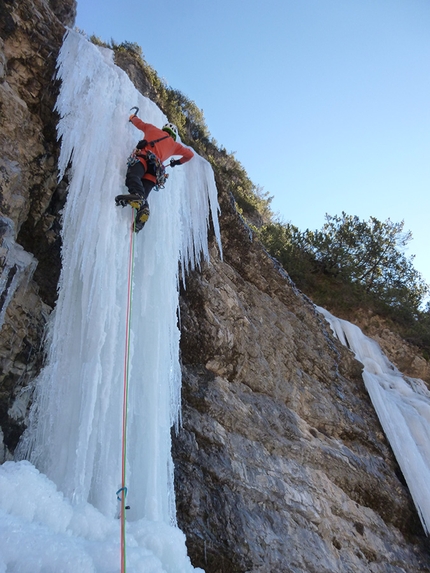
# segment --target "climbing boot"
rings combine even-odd
[[[126,206],[130,206],[136,209],[141,208],[144,200],[140,195],[136,194],[127,194],[125,195],[119,195],[115,197],[116,206],[120,206],[124,207]]]
[[[149,210],[149,206],[147,202],[145,202],[138,210],[135,217],[135,222],[134,229],[136,233],[140,231],[144,226],[149,217],[150,212]]]

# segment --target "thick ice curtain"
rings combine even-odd
[[[130,241],[131,209],[115,207],[114,196],[125,191],[126,158],[142,135],[128,120],[130,107],[138,105],[141,118],[160,127],[168,120],[153,103],[138,93],[124,72],[113,64],[112,51],[94,46],[78,33],[68,31],[59,58],[59,75],[62,85],[57,107],[61,118],[58,129],[61,140],[60,170],[63,175],[71,159],[70,187],[63,219],[63,262],[58,301],[50,326],[47,364],[37,381],[30,426],[20,449],[75,503],[89,501],[108,516],[116,512],[115,492],[120,482],[122,402],[128,252]],[[207,230],[210,215],[219,240],[217,195],[212,170],[205,160],[196,155],[190,163],[172,170],[165,189],[150,195],[151,216],[143,231],[136,236],[131,324],[129,416],[127,462],[129,519],[145,518],[174,523],[173,467],[170,452],[170,428],[178,417],[180,390],[178,307],[178,265],[192,269],[203,256],[208,257]]]

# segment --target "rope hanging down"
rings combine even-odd
[[[125,499],[127,494],[126,479],[126,462],[127,440],[127,425],[128,403],[129,370],[130,344],[131,309],[132,305],[133,274],[134,264],[134,239],[135,235],[134,228],[134,209],[131,210],[133,223],[131,226],[128,277],[128,291],[126,315],[125,349],[124,356],[124,377],[123,400],[122,429],[122,465],[121,488],[116,492],[118,501],[120,501],[121,543],[121,573],[126,573],[126,559],[125,512],[127,508],[125,504]]]

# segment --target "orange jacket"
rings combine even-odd
[[[156,178],[147,171],[147,162],[141,155],[145,155],[145,151],[150,151],[156,155],[162,162],[174,155],[181,155],[181,164],[188,162],[194,155],[193,151],[177,142],[167,133],[151,124],[144,122],[136,116],[132,116],[130,119],[134,126],[144,132],[145,139],[149,142],[162,138],[165,138],[151,146],[137,151],[136,155],[145,167],[145,174],[144,178],[156,183]]]

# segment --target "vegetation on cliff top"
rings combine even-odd
[[[423,311],[423,303],[430,290],[418,271],[413,266],[413,258],[404,254],[405,247],[412,239],[411,232],[404,232],[404,222],[380,221],[372,216],[368,222],[342,212],[342,216],[326,214],[326,221],[322,229],[300,231],[294,224],[282,222],[270,209],[271,198],[267,192],[252,183],[243,167],[233,154],[228,152],[211,137],[202,112],[195,103],[182,93],[168,86],[144,59],[140,45],[126,42],[118,44],[112,41],[109,46],[118,56],[125,55],[142,70],[151,87],[151,97],[171,121],[177,125],[183,142],[191,146],[211,163],[218,184],[234,198],[237,209],[270,254],[282,264],[298,287],[316,303],[327,308],[339,316],[351,315],[353,309],[363,309],[384,316],[404,339],[420,347],[426,360],[430,358],[430,303]],[[93,36],[90,41],[106,46],[103,42]]]

